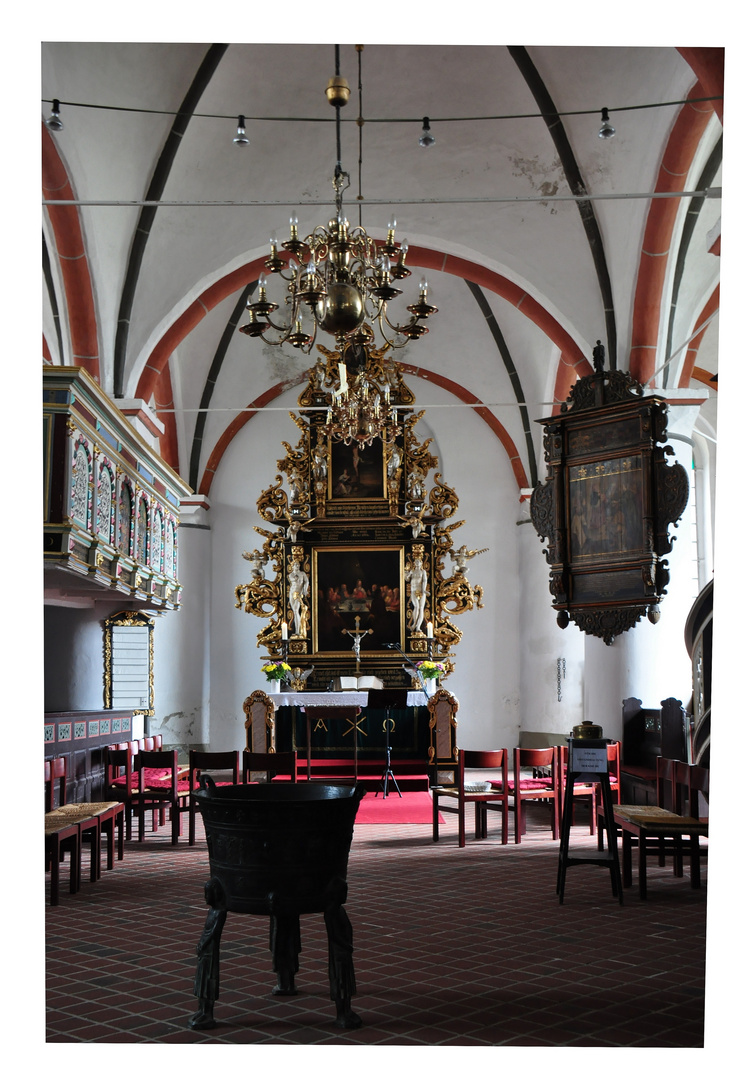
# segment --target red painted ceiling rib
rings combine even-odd
[[[48,206],[48,216],[54,239],[64,287],[72,351],[72,362],[83,368],[98,381],[100,373],[97,323],[90,271],[83,238],[78,206]],[[42,187],[44,199],[75,199],[75,194],[52,136],[42,123]]]
[[[646,224],[634,302],[629,369],[634,378],[644,385],[651,379],[656,367],[656,363],[664,288],[679,205],[677,199],[654,199],[651,203]],[[675,121],[663,158],[655,190],[659,192],[682,190],[701,139],[714,111],[711,103],[684,104]],[[690,99],[704,97],[704,88],[697,82],[688,95]]]

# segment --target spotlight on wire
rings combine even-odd
[[[64,126],[60,116],[60,104],[58,99],[53,99],[51,114],[45,121],[47,128],[53,131],[59,131],[63,130]]]
[[[423,128],[419,140],[420,147],[429,148],[435,143],[435,137],[431,132],[429,118],[424,116],[423,121]]]
[[[602,108],[601,114],[602,124],[599,130],[598,134],[601,139],[609,139],[615,136],[616,131],[614,127],[610,122],[607,108]]]
[[[246,135],[245,126],[245,118],[242,114],[238,116],[237,134],[233,141],[234,144],[241,147],[248,146],[250,141]]]

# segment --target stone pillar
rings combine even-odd
[[[524,491],[517,525],[521,590],[520,607],[520,730],[567,735],[574,726],[582,722],[585,646],[583,633],[573,623],[563,630],[558,626],[549,588],[549,567],[543,552],[543,543],[537,535],[529,516],[529,492]]]
[[[211,538],[208,501],[199,495],[181,503],[178,539],[178,579],[182,587],[181,608],[157,620],[154,632],[154,679],[156,714],[151,721],[151,732],[162,734],[165,747],[208,749],[210,737],[209,725],[210,685]]]

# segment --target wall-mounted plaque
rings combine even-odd
[[[643,387],[626,372],[603,372],[601,345],[595,351],[595,373],[577,381],[559,415],[539,421],[544,427],[544,447],[548,478],[534,489],[530,505],[532,522],[541,539],[549,540],[544,552],[551,568],[549,586],[559,626],[574,621],[585,633],[604,638],[607,645],[645,615],[654,623],[670,577],[664,557],[673,548],[669,528],[678,521],[687,505],[689,485],[685,469],[678,462],[668,462],[674,451],[663,444],[667,434],[667,404],[660,396],[644,396]]]

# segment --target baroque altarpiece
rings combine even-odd
[[[342,676],[377,676],[388,687],[418,686],[403,661],[413,664],[430,657],[444,664],[444,679],[454,670],[454,648],[462,636],[452,618],[482,604],[482,587],[468,582],[467,562],[477,552],[457,543],[453,534],[465,523],[455,519],[458,503],[456,492],[444,482],[429,438],[420,441],[416,428],[423,412],[414,411],[415,395],[402,379],[402,368],[384,350],[367,349],[367,382],[376,398],[369,416],[379,416],[380,404],[387,423],[374,436],[365,428],[346,439],[331,417],[341,362],[356,373],[352,356],[317,346],[321,354],[298,401],[301,414],[289,413],[301,434],[295,446],[283,441],[285,456],[278,460],[275,481],[261,493],[256,508],[268,527],[254,526],[263,544],[242,554],[252,567],[250,581],[235,587],[236,607],[266,620],[256,639],[267,660],[285,657],[292,668],[293,689],[326,690]]]

